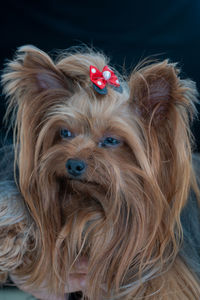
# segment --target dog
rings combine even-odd
[[[6,65],[2,78],[3,91],[9,101],[6,116],[8,127],[13,127],[14,137],[14,155],[6,147],[7,160],[2,160],[1,173],[0,210],[0,270],[1,282],[5,281],[8,275],[21,288],[31,292],[44,288],[58,297],[64,297],[65,291],[64,287],[77,260],[82,257],[88,260],[87,282],[82,297],[89,300],[120,299],[136,299],[189,300],[200,299],[200,225],[199,209],[200,193],[198,185],[200,160],[197,154],[192,157],[194,142],[189,126],[196,113],[197,91],[194,83],[190,80],[181,79],[179,67],[167,60],[141,63],[132,72],[130,76],[121,75],[109,65],[109,60],[101,53],[88,48],[78,51],[67,51],[52,60],[49,55],[33,46],[22,46],[17,52],[15,58]],[[11,169],[13,161],[14,173]]]

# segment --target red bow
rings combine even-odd
[[[117,87],[119,87],[120,86],[119,81],[117,77],[112,70],[107,67],[109,66],[105,66],[102,71],[101,73],[96,67],[91,65],[90,68],[90,78],[91,80],[98,88],[103,89],[104,89],[107,83],[108,83]]]

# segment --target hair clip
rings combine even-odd
[[[107,89],[106,85],[108,84],[112,86],[113,86],[114,89],[119,92],[122,93],[122,88],[119,83],[119,81],[117,77],[111,69],[107,66],[105,66],[101,72],[94,66],[91,65],[90,68],[90,78],[93,83],[93,86],[96,91],[100,94],[104,95],[107,94]]]

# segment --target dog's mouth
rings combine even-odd
[[[87,178],[79,177],[73,178],[75,177],[66,177],[62,176],[64,177],[59,178],[59,189],[61,194],[65,194],[65,193],[73,195],[85,195],[88,197],[97,197],[97,198],[101,197],[101,198],[106,194],[107,190],[107,188],[103,186],[98,182],[94,180],[91,180]]]
[[[69,183],[74,184],[81,184],[87,186],[85,185],[92,186],[99,186],[99,184],[97,182],[88,180],[80,177],[76,178],[70,177],[68,179]]]
[[[101,198],[106,194],[107,190],[106,188],[99,183],[95,181],[90,180],[83,178],[69,178],[67,179],[68,191],[70,191],[72,194],[76,193],[84,195],[87,195],[87,197],[97,197],[97,198],[101,197]]]

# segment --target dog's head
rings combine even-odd
[[[91,65],[101,70],[109,63],[102,54],[89,51],[85,53],[66,53],[54,62],[47,54],[32,46],[21,47],[15,59],[8,64],[2,79],[5,93],[9,99],[8,113],[13,110],[12,118],[15,122],[16,156],[19,169],[19,187],[38,229],[38,239],[39,243],[37,259],[32,261],[32,268],[30,272],[31,282],[36,285],[44,275],[51,274],[52,286],[58,288],[62,278],[65,282],[68,272],[78,256],[87,256],[89,260],[88,282],[90,286],[88,293],[91,299],[98,299],[101,286],[105,285],[109,295],[113,296],[122,292],[135,294],[140,284],[145,290],[145,282],[160,271],[177,254],[180,224],[180,212],[187,198],[190,185],[191,170],[190,161],[190,134],[188,122],[194,110],[193,103],[197,94],[192,82],[181,80],[176,66],[165,61],[148,65],[135,69],[127,81],[118,75],[123,91],[119,92],[111,86],[107,86],[107,95],[97,94],[90,79],[89,69]]]

